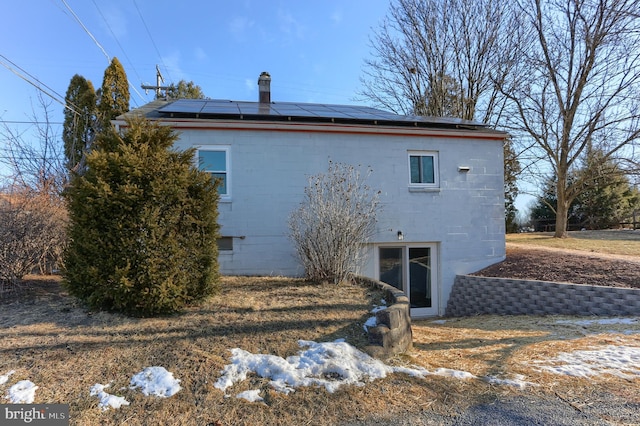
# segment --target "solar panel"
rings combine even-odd
[[[387,111],[365,106],[349,105],[340,105],[309,103],[277,102],[263,104],[256,102],[237,101],[208,99],[204,100],[180,99],[172,102],[156,110],[162,115],[168,114],[174,116],[190,117],[207,118],[251,119],[262,120],[284,120],[346,122],[353,121],[363,123],[397,125],[405,126],[409,125],[450,126],[462,125],[484,127],[484,125],[470,121],[454,118],[411,116],[400,115]]]

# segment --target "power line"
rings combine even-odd
[[[71,102],[67,103],[62,96],[53,89],[40,81],[35,77],[0,53],[0,58],[4,59],[4,61],[0,60],[3,66],[28,83],[32,85],[55,101],[59,103],[74,113],[80,115],[78,111],[78,107]],[[32,79],[28,78],[4,62],[5,61],[12,65]],[[31,79],[35,80],[38,84],[34,83]],[[44,86],[47,90],[44,89],[40,86]]]
[[[138,6],[136,0],[133,0],[133,3],[137,10],[141,20],[153,45],[158,56],[163,65],[168,76],[170,81],[174,81],[173,80],[170,73],[169,72],[168,68],[164,62],[163,58],[153,38],[139,7]]]
[[[4,120],[0,119],[0,123],[7,124],[47,124],[60,125],[64,124],[63,122],[47,121],[32,121],[8,120]]]
[[[110,56],[108,55],[106,51],[93,35],[83,23],[80,19],[75,13],[71,7],[67,4],[65,0],[61,0],[61,1],[73,16],[77,22],[90,37],[94,42],[100,49],[106,58],[109,63],[111,60]]]
[[[117,44],[120,48],[128,62],[131,67],[139,80],[142,81],[142,79],[138,73],[132,62],[129,58],[125,50],[114,33],[110,24],[105,17],[95,0],[92,0],[94,5],[95,6]],[[129,84],[136,94],[140,97],[143,102],[146,102],[146,99],[141,95],[133,84],[129,82]]]

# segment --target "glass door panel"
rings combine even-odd
[[[379,247],[379,278],[380,280],[401,290],[404,290],[404,285],[403,248],[401,247]]]
[[[409,296],[411,308],[432,308],[431,257],[431,249],[427,247],[410,247],[408,252],[409,262]]]

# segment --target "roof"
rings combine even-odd
[[[180,99],[171,101],[155,100],[116,119],[120,120],[132,115],[143,115],[148,118],[160,120],[165,119],[222,119],[226,120],[313,123],[330,123],[432,128],[448,129],[487,130],[495,131],[484,124],[456,118],[430,117],[403,115],[365,106],[285,102],[274,102],[266,103],[210,99]]]

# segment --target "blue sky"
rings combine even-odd
[[[104,71],[111,57],[117,57],[123,65],[131,85],[131,108],[140,106],[153,99],[153,92],[145,93],[140,84],[155,84],[157,64],[168,84],[182,80],[195,81],[209,98],[257,101],[257,78],[263,70],[272,75],[272,100],[340,104],[367,104],[357,100],[365,59],[371,57],[370,37],[388,12],[389,0],[205,0],[179,2],[163,0],[24,0],[7,2],[2,6],[3,18],[0,32],[0,119],[13,129],[28,132],[34,112],[42,120],[42,112],[37,100],[38,90],[11,71],[6,66],[27,77],[62,101],[73,74],[79,74],[92,81],[96,89],[101,85]],[[54,123],[62,123],[62,105],[52,100],[51,119]],[[524,207],[528,201],[521,196],[518,207]]]
[[[3,7],[3,24],[0,28],[0,61],[23,73],[8,61],[12,62],[64,98],[71,77],[77,73],[92,81],[97,89],[101,84],[104,70],[109,62],[106,55],[118,57],[136,91],[131,88],[131,107],[141,106],[154,98],[139,87],[142,83],[154,84],[157,64],[167,83],[190,80],[201,86],[206,96],[220,99],[257,100],[257,78],[262,71],[269,71],[272,77],[272,100],[348,104],[356,103],[364,61],[370,54],[369,37],[387,13],[389,0],[285,0],[191,1],[181,2],[157,0],[27,0],[7,2]],[[35,105],[37,90],[5,67],[0,66],[0,121],[23,121],[32,115],[32,101]],[[54,104],[55,118],[61,120],[62,105]]]

